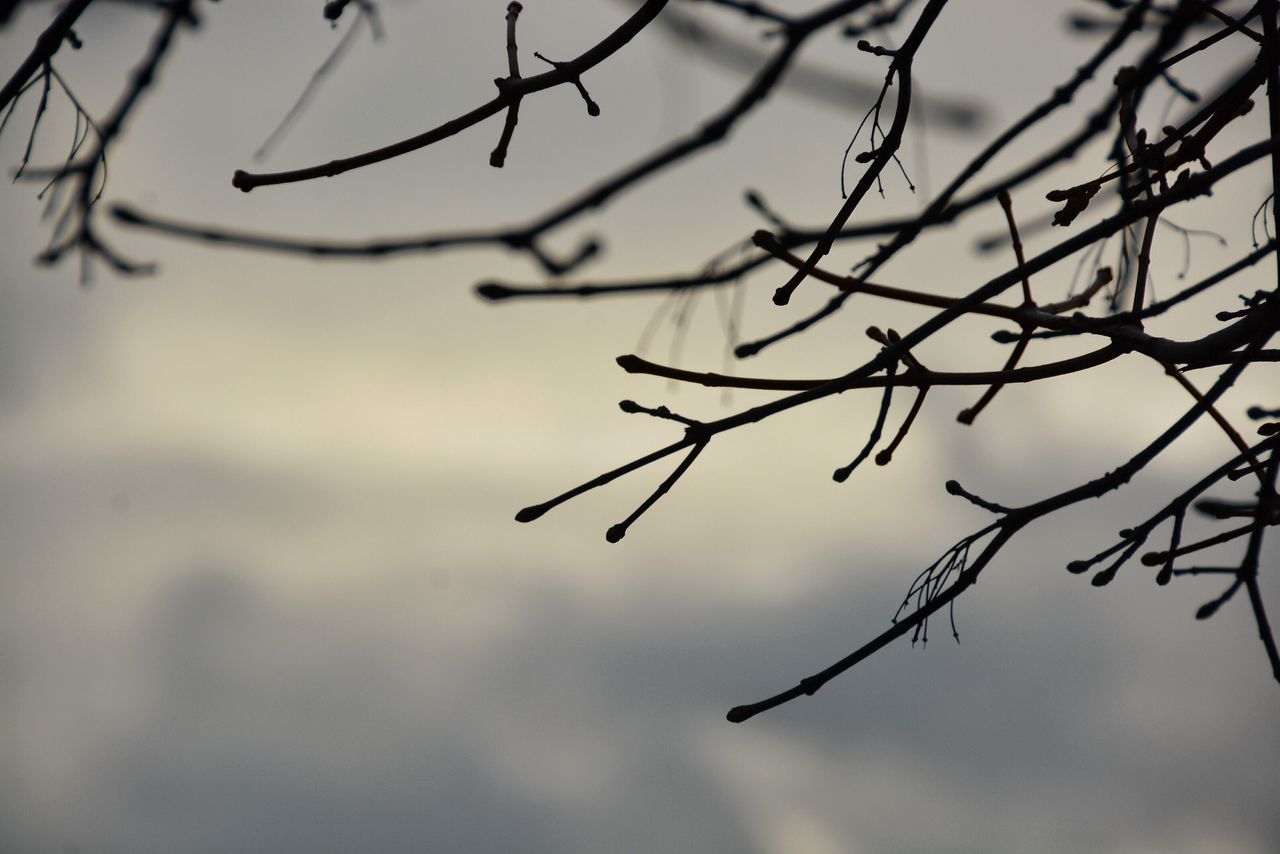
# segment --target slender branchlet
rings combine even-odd
[[[507,4],[506,21],[506,48],[508,63],[509,76],[505,78],[498,78],[493,81],[501,93],[507,91],[520,80],[516,34],[516,22],[523,7],[521,3],[513,0]],[[522,95],[516,94],[511,99],[506,112],[506,117],[499,141],[490,156],[490,165],[498,169],[504,165],[508,150],[518,119]]]

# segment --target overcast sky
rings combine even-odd
[[[1117,498],[1093,502],[1024,532],[956,606],[961,645],[940,631],[924,651],[899,642],[819,692],[740,726],[723,720],[729,707],[776,693],[882,631],[916,572],[987,520],[941,487],[949,477],[1003,504],[1046,496],[1120,465],[1187,405],[1179,388],[1137,359],[1052,386],[1006,389],[971,429],[953,420],[972,390],[937,390],[892,464],[835,484],[829,474],[856,454],[874,417],[875,398],[847,396],[717,439],[678,486],[613,546],[603,538],[666,474],[648,469],[521,526],[513,513],[672,440],[674,426],[618,411],[623,397],[709,419],[768,397],[681,388],[623,374],[612,358],[633,351],[701,370],[724,370],[725,330],[715,296],[694,303],[682,353],[654,298],[489,306],[471,295],[477,281],[542,282],[527,259],[498,249],[465,249],[372,262],[309,260],[186,244],[103,225],[120,249],[161,265],[157,277],[125,280],[102,270],[82,289],[72,263],[46,270],[31,263],[48,235],[31,184],[14,185],[0,200],[0,851],[141,854],[462,851],[599,852],[1055,852],[1263,854],[1280,850],[1280,699],[1243,598],[1206,623],[1192,615],[1219,587],[1191,578],[1161,589],[1137,562],[1102,591],[1064,570],[1161,506],[1161,497],[1218,464],[1226,440],[1206,424]],[[654,29],[587,76],[598,118],[566,87],[527,100],[505,169],[488,166],[498,119],[413,156],[332,179],[240,194],[229,183],[235,168],[296,168],[414,135],[487,99],[504,67],[501,2],[385,2],[383,42],[363,36],[265,165],[251,157],[336,40],[315,2],[206,3],[111,156],[107,196],[165,216],[287,234],[355,238],[521,222],[695,124],[745,79]],[[813,68],[850,77],[848,104],[783,92],[719,147],[550,236],[557,253],[601,235],[608,253],[581,275],[605,279],[692,271],[763,224],[741,201],[750,186],[799,224],[825,224],[839,206],[839,160],[884,63],[832,36],[805,54]],[[915,211],[983,141],[1071,75],[1092,42],[1062,34],[1068,3],[953,2],[915,64],[926,123],[912,126],[902,158],[920,192],[893,175],[860,217]],[[58,54],[59,68],[93,112],[105,111],[154,26],[150,15],[106,3],[78,27],[85,48]],[[925,313],[868,302],[737,371],[772,376],[830,376],[873,354],[868,323],[911,328]],[[971,219],[886,267],[885,282],[964,294],[1011,260],[973,255],[972,240],[1004,227],[996,215]],[[625,18],[626,3],[532,0],[520,20],[521,64],[574,56]],[[1174,217],[1183,227],[1213,226],[1229,241],[1194,240],[1189,278],[1208,274],[1249,249],[1250,216],[1265,195],[1265,165],[1221,185],[1213,213]],[[825,297],[811,282],[786,311],[770,304],[776,269],[741,283],[746,337],[768,334]],[[921,353],[929,365],[994,368],[1004,356],[979,323]],[[1093,177],[1106,168],[1093,151],[1013,198],[1027,223],[1046,212],[1043,192]],[[11,68],[50,18],[51,5],[30,3],[0,36],[0,55]],[[60,158],[72,129],[68,107],[56,101],[36,143],[39,163]],[[19,163],[35,104],[27,97],[0,142],[6,170]],[[1156,287],[1175,288],[1182,244],[1162,231]],[[1228,411],[1274,400],[1274,375],[1232,392]],[[756,30],[729,11],[687,8],[751,45]],[[1209,83],[1249,54],[1231,40],[1200,68]],[[973,133],[947,126],[947,108],[979,105],[985,119]],[[1238,143],[1265,135],[1264,109],[1232,130]],[[1264,591],[1280,603],[1275,547],[1265,555]],[[1036,280],[1044,292],[1065,293],[1067,271]],[[1168,336],[1196,329],[1193,312],[1160,328]],[[831,268],[854,262],[867,245],[840,248]],[[1084,93],[1101,100],[1113,68]],[[1058,235],[1029,233],[1031,252]]]

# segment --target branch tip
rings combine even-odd
[[[491,301],[499,301],[515,295],[516,291],[511,287],[495,282],[487,282],[477,285],[474,290],[478,297]]]
[[[123,204],[118,203],[111,206],[109,209],[110,214],[118,221],[128,224],[138,224],[144,221],[142,217],[135,211],[131,208]]]
[[[539,518],[544,515],[548,508],[544,505],[534,505],[521,509],[515,516],[516,521],[523,523],[531,522]]]
[[[331,0],[324,5],[323,14],[325,18],[331,22],[336,23],[351,0]]]
[[[772,233],[766,229],[758,229],[752,233],[752,241],[754,245],[766,251],[772,252],[776,250],[779,246],[777,239]]]
[[[643,371],[645,361],[638,356],[631,354],[625,354],[619,356],[615,359],[616,363],[625,371],[629,373],[638,373]]]

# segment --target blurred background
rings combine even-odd
[[[1184,391],[1137,358],[1049,385],[1005,389],[972,428],[954,421],[978,391],[938,388],[891,465],[831,481],[864,443],[879,396],[848,394],[721,437],[617,546],[603,539],[670,470],[649,468],[519,526],[513,513],[671,441],[675,426],[617,410],[622,397],[712,419],[770,396],[686,388],[622,373],[612,359],[628,351],[698,370],[725,370],[726,305],[740,299],[742,338],[768,335],[828,296],[810,281],[787,310],[771,305],[778,267],[659,311],[661,297],[484,304],[471,292],[477,281],[543,282],[525,257],[487,248],[328,263],[177,242],[102,223],[117,249],[160,265],[153,278],[122,279],[102,269],[82,288],[75,264],[35,266],[48,233],[32,183],[5,187],[0,216],[0,851],[165,854],[370,851],[1065,852],[1261,854],[1280,850],[1280,701],[1243,596],[1205,623],[1192,616],[1220,587],[1190,578],[1161,589],[1136,561],[1104,590],[1064,571],[1067,561],[1093,555],[1230,452],[1219,430],[1203,423],[1119,496],[1081,506],[1023,532],[957,605],[958,646],[941,629],[925,650],[898,642],[822,690],[740,726],[723,720],[729,707],[772,695],[882,631],[916,572],[987,520],[941,487],[948,478],[1007,505],[1056,493],[1123,463],[1188,405]],[[283,234],[346,239],[521,223],[698,123],[744,84],[744,74],[655,26],[584,79],[603,114],[593,120],[567,86],[526,100],[505,169],[488,166],[500,119],[421,152],[332,179],[238,193],[232,171],[306,166],[408,137],[487,100],[504,68],[502,2],[383,2],[384,40],[363,35],[264,165],[251,158],[352,19],[331,30],[315,1],[262,4],[205,4],[111,155],[107,196],[159,215]],[[765,223],[742,202],[751,187],[795,223],[823,226],[840,206],[839,161],[885,67],[832,32],[805,49],[806,66],[851,81],[823,97],[787,86],[719,145],[548,237],[559,253],[599,234],[607,252],[580,275],[606,279],[691,272]],[[1068,33],[1064,17],[1091,4],[980,2],[949,6],[916,62],[916,88],[932,106],[909,130],[902,160],[918,191],[893,174],[854,221],[917,211],[984,142],[1071,76],[1098,38]],[[105,114],[154,30],[154,15],[125,4],[98,4],[77,28],[85,48],[58,53],[57,67],[94,114]],[[833,376],[872,355],[867,324],[909,329],[928,313],[863,299],[812,332],[732,369],[762,376]],[[979,256],[973,241],[1005,229],[997,210],[983,210],[904,253],[877,277],[887,283],[962,295],[1012,263],[1007,247]],[[1212,227],[1229,242],[1192,238],[1188,282],[1248,252],[1252,214],[1267,194],[1265,163],[1223,182],[1207,208],[1170,214],[1182,227]],[[626,18],[627,3],[537,0],[518,22],[522,62],[575,56]],[[1005,356],[976,319],[920,350],[930,367],[991,369]],[[1203,335],[1202,317],[1275,278],[1269,264],[1161,322],[1157,335]],[[1101,146],[1013,195],[1025,224],[1049,212],[1043,194],[1103,172]],[[55,8],[28,2],[0,35],[5,68],[15,67]],[[763,26],[710,4],[678,3],[679,10],[752,48]],[[55,100],[37,138],[35,163],[61,162],[72,131],[72,109]],[[1231,39],[1186,74],[1207,88],[1251,53]],[[1175,291],[1184,256],[1180,237],[1159,233],[1156,294]],[[35,108],[28,94],[0,140],[0,163],[17,166]],[[1223,411],[1276,402],[1274,374],[1233,390]],[[1057,118],[988,174],[992,179],[1076,125]],[[1032,282],[1045,299],[1066,295],[1074,262]],[[1265,137],[1265,109],[1232,127],[1235,144]],[[871,245],[841,244],[828,267],[846,269]],[[1264,592],[1280,603],[1274,545],[1265,556]],[[1085,106],[1104,99],[1115,63],[1081,94]],[[1027,232],[1029,254],[1050,246],[1063,232]],[[950,121],[956,107],[978,110],[969,128]],[[1068,351],[1043,345],[1028,357],[1043,362]]]

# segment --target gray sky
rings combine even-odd
[[[374,262],[319,262],[182,244],[109,227],[119,248],[162,265],[154,279],[97,278],[83,290],[71,264],[48,271],[30,263],[47,235],[30,185],[5,189],[0,222],[0,852],[172,853],[373,851],[1060,852],[1259,854],[1280,849],[1278,695],[1243,599],[1205,623],[1191,616],[1218,588],[1191,579],[1160,589],[1136,562],[1104,591],[1063,570],[1163,504],[1160,497],[1215,465],[1225,439],[1206,424],[1119,497],[1081,507],[1021,535],[956,607],[962,643],[898,644],[806,699],[737,727],[723,721],[728,707],[769,695],[835,660],[882,629],[917,571],[986,520],[941,489],[948,477],[1005,504],[1050,494],[1122,463],[1185,405],[1181,392],[1149,365],[1125,362],[1091,377],[1004,391],[973,429],[953,421],[972,394],[938,389],[892,465],[834,485],[829,473],[857,453],[874,416],[874,397],[837,399],[717,440],[680,484],[613,547],[602,538],[666,473],[646,470],[522,527],[513,512],[671,440],[668,425],[618,412],[623,397],[708,418],[767,398],[698,391],[622,374],[612,357],[635,350],[657,301],[484,305],[469,292],[478,280],[541,281],[526,260],[497,250],[468,250]],[[488,167],[497,121],[407,158],[326,181],[240,193],[229,186],[336,39],[312,2],[291,2],[204,5],[204,27],[188,34],[111,158],[107,197],[170,216],[290,234],[354,238],[521,221],[686,128],[729,97],[741,79],[648,32],[585,80],[603,113],[592,120],[569,89],[527,100],[505,170]],[[825,223],[839,206],[838,160],[863,110],[777,96],[724,145],[555,234],[550,245],[566,253],[588,234],[604,235],[609,254],[583,275],[606,278],[690,271],[761,224],[740,199],[753,186],[799,223]],[[302,166],[404,138],[487,99],[504,67],[500,2],[384,3],[385,42],[360,41],[267,166]],[[988,135],[1071,75],[1090,43],[1061,36],[1066,3],[953,3],[916,65],[925,98],[983,98]],[[860,331],[871,322],[908,329],[923,313],[870,302],[739,370],[769,376],[832,375],[874,352]],[[91,109],[104,110],[152,27],[146,15],[109,6],[81,26],[85,49],[58,64]],[[885,281],[964,294],[1010,260],[971,254],[972,239],[1003,227],[997,218],[967,221],[887,267]],[[573,56],[623,19],[625,4],[533,0],[519,22],[523,62]],[[904,160],[922,194],[893,178],[862,216],[914,211],[985,139],[928,124],[910,132]],[[1255,170],[1223,184],[1213,212],[1174,217],[1184,227],[1213,226],[1231,242],[1194,241],[1189,278],[1209,273],[1245,251],[1265,177]],[[813,286],[786,313],[769,302],[776,270],[743,283],[747,334],[766,334],[825,297]],[[711,295],[696,304],[681,364],[721,371],[725,334]],[[994,367],[1003,356],[975,323],[969,337],[921,353],[931,365]],[[814,45],[814,65],[874,82],[883,63],[833,38]],[[1096,151],[1014,197],[1027,222],[1045,211],[1042,193],[1101,173]],[[49,18],[48,5],[33,4],[0,39],[9,66]],[[33,105],[25,101],[0,142],[5,167],[18,163]],[[41,163],[60,155],[71,121],[57,108],[41,133]],[[1175,288],[1182,246],[1163,232],[1156,283]],[[1274,402],[1274,383],[1237,388],[1227,407]],[[1258,109],[1233,132],[1238,143],[1262,138],[1266,115]],[[674,330],[663,324],[646,352],[667,362]],[[1209,80],[1233,64],[1229,47],[1203,67]],[[1037,290],[1065,292],[1067,271],[1037,279]],[[1280,602],[1272,547],[1264,589]],[[855,261],[864,247],[841,248],[831,268]],[[1162,335],[1196,328],[1174,315]],[[733,25],[732,14],[702,9],[705,19]],[[1058,235],[1028,235],[1032,252]],[[1100,99],[1109,70],[1084,94]]]

